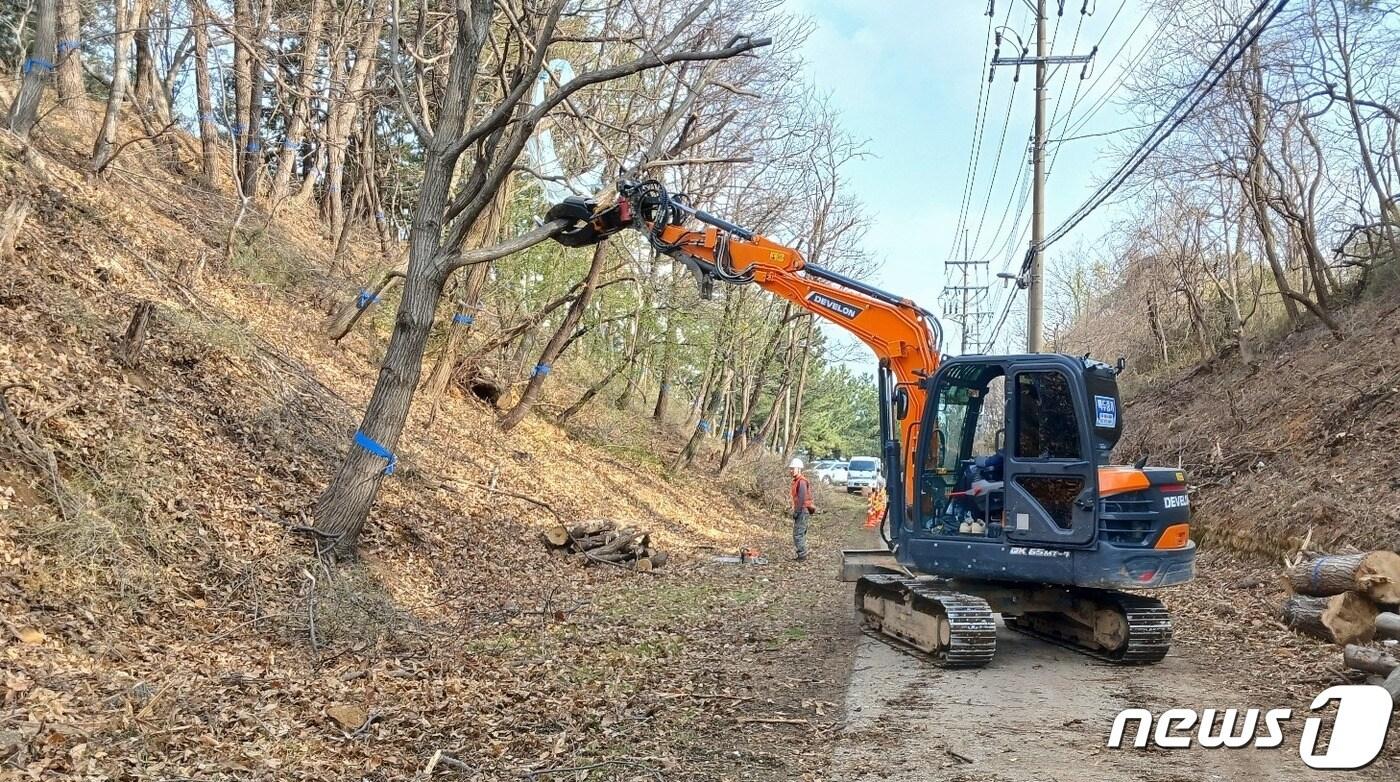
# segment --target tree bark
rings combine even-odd
[[[388,4],[385,0],[367,0],[363,31],[354,51],[354,63],[346,71],[343,57],[338,59],[335,70],[339,78],[333,82],[325,130],[327,156],[325,178],[324,215],[333,234],[340,230],[344,217],[342,190],[348,141],[355,124],[362,96],[376,59],[380,34],[387,20]],[[344,89],[336,89],[342,83]]]
[[[113,154],[120,122],[120,114],[129,79],[128,52],[131,48],[135,21],[141,14],[142,0],[115,0],[117,31],[113,39],[113,75],[102,125],[95,143],[92,158],[92,171],[102,171],[110,162]]]
[[[273,185],[273,199],[279,199],[286,196],[295,162],[301,151],[309,117],[311,98],[319,57],[326,0],[311,0],[306,29],[303,35],[300,68],[296,85],[296,94],[289,96],[290,104],[286,112],[287,133],[278,152],[277,168]]]
[[[1291,628],[1320,639],[1343,645],[1369,641],[1375,636],[1375,619],[1377,612],[1375,604],[1367,598],[1354,592],[1347,592],[1329,597],[1318,597],[1294,595],[1285,602],[1282,611],[1283,621]]]
[[[171,108],[161,82],[156,76],[155,57],[151,45],[151,2],[143,4],[134,35],[136,74],[134,88],[135,101],[149,133],[166,126],[171,122]],[[153,118],[154,122],[149,121],[148,116]]]
[[[205,185],[211,188],[216,187],[218,182],[218,133],[214,112],[210,74],[208,19],[206,8],[202,0],[196,0],[191,4],[192,16],[197,110],[199,123],[201,158],[201,176]]]
[[[697,453],[700,443],[708,432],[710,425],[724,398],[724,390],[732,379],[733,368],[724,365],[719,371],[720,376],[711,391],[709,400],[702,411],[700,418],[687,442],[670,466],[672,472],[692,464]]]
[[[806,327],[802,343],[801,362],[793,398],[793,410],[791,418],[791,426],[783,452],[783,459],[790,459],[795,452],[801,435],[801,416],[809,370],[811,351],[811,337],[813,329],[813,318],[809,314],[806,318]]]
[[[1299,594],[1313,596],[1328,596],[1353,591],[1366,595],[1377,602],[1391,604],[1400,603],[1400,554],[1389,551],[1374,552],[1343,555],[1325,555],[1296,565],[1287,572],[1286,577],[1292,590]]]
[[[233,0],[233,29],[236,33],[233,42],[234,121],[231,128],[234,150],[234,161],[233,170],[242,192],[243,161],[247,139],[246,131],[251,121],[253,59],[245,44],[252,38],[252,10],[250,0]]]
[[[84,84],[81,31],[81,6],[79,0],[58,0],[58,18],[56,52],[57,60],[57,87],[60,101],[65,105],[81,99],[86,95]]]
[[[499,425],[503,431],[508,431],[518,425],[531,408],[542,387],[551,368],[558,358],[564,343],[573,331],[588,306],[604,266],[606,242],[599,242],[595,248],[582,290],[570,306],[559,326],[546,344],[519,400],[502,418]]]
[[[38,111],[44,89],[50,75],[55,68],[57,27],[57,9],[56,0],[37,0],[33,43],[21,68],[22,74],[21,85],[13,100],[7,121],[9,129],[22,139],[27,139],[38,119]]]

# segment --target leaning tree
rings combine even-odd
[[[663,26],[637,15],[638,4],[624,4],[634,11],[632,19],[562,0],[520,4],[487,0],[426,0],[415,31],[401,28],[401,11],[396,0],[389,11],[388,69],[401,113],[412,129],[422,153],[422,176],[408,239],[409,259],[393,332],[371,397],[352,446],[315,507],[315,527],[323,551],[339,557],[352,552],[383,477],[394,470],[394,452],[406,422],[437,306],[450,275],[467,266],[491,261],[550,238],[564,226],[550,221],[500,244],[485,249],[467,249],[467,240],[512,171],[536,127],[579,90],[683,62],[728,59],[769,44],[769,40],[732,33],[721,46],[707,45],[726,18],[711,0],[694,0],[660,6],[671,22]],[[528,97],[556,47],[590,45],[589,66],[533,104]],[[422,22],[441,18],[451,33],[441,35],[442,25]]]

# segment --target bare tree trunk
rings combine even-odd
[[[1168,365],[1169,361],[1167,336],[1161,324],[1155,296],[1149,291],[1147,298],[1147,315],[1150,329],[1159,343],[1162,362],[1164,366]]]
[[[656,399],[652,414],[652,418],[658,421],[664,421],[668,406],[670,387],[674,366],[676,345],[675,341],[677,337],[675,330],[667,319],[666,335],[659,375],[659,385]]]
[[[201,175],[207,187],[214,188],[218,181],[218,134],[213,107],[211,82],[209,72],[210,63],[209,53],[208,16],[203,2],[198,0],[192,4],[192,15],[197,106],[199,123],[201,155]]]
[[[599,242],[595,247],[591,263],[581,293],[571,304],[559,326],[546,344],[519,400],[500,420],[500,429],[508,431],[518,425],[531,408],[553,365],[558,358],[564,344],[582,317],[595,290],[605,262],[607,242]]]
[[[1248,55],[1250,86],[1249,100],[1251,156],[1247,181],[1244,185],[1244,194],[1256,219],[1267,259],[1277,287],[1281,295],[1290,326],[1295,328],[1299,322],[1300,314],[1291,295],[1292,291],[1285,268],[1279,256],[1277,242],[1267,209],[1268,195],[1264,181],[1264,166],[1266,122],[1263,79],[1257,49],[1251,49]]]
[[[709,424],[719,409],[724,397],[724,390],[732,378],[733,369],[725,365],[720,371],[720,376],[710,392],[709,400],[703,408],[700,419],[686,443],[670,466],[672,472],[684,467],[688,467],[692,464],[697,453],[700,443],[709,432]]]
[[[810,363],[811,353],[810,341],[813,328],[813,318],[809,314],[806,318],[806,327],[802,341],[801,362],[793,399],[793,410],[791,420],[791,426],[783,452],[783,458],[788,459],[795,453],[801,434],[801,416]]]
[[[95,143],[92,158],[92,170],[99,171],[105,169],[112,156],[120,123],[120,114],[124,96],[127,90],[130,70],[127,62],[128,52],[131,48],[135,20],[140,17],[142,0],[115,0],[117,31],[113,40],[113,75],[102,125]]]
[[[60,101],[66,104],[82,99],[85,95],[83,71],[81,31],[81,11],[80,0],[58,0],[58,18],[56,52],[58,77],[57,86]]]
[[[156,77],[155,58],[151,45],[151,2],[143,4],[134,36],[136,71],[134,86],[135,101],[148,132],[154,132],[170,123],[172,114],[170,104],[165,95],[161,81]],[[154,123],[148,120],[153,117]]]
[[[325,0],[312,0],[308,16],[307,26],[303,36],[300,69],[296,86],[297,94],[288,97],[291,103],[286,112],[287,132],[278,154],[277,169],[273,186],[273,199],[280,199],[286,195],[295,161],[302,148],[302,142],[309,116],[312,90],[317,69],[324,14],[326,5]]]
[[[44,89],[50,73],[54,70],[56,57],[57,13],[56,0],[38,0],[33,42],[28,56],[22,66],[22,82],[9,111],[8,128],[22,139],[28,139],[29,134],[38,120],[38,111]]]
[[[336,64],[342,78],[333,84],[329,103],[326,136],[327,161],[326,165],[324,215],[334,235],[338,232],[344,219],[344,202],[342,194],[347,145],[354,126],[362,96],[376,58],[380,33],[387,19],[388,3],[383,0],[367,0],[363,31],[354,51],[354,61],[347,74],[343,70],[343,59]],[[335,88],[344,83],[343,91]]]
[[[462,285],[460,301],[455,313],[447,342],[434,365],[427,386],[429,405],[428,424],[433,424],[440,409],[442,397],[451,378],[460,364],[464,353],[462,349],[479,313],[481,301],[491,264],[481,263],[470,268]],[[500,239],[508,209],[516,191],[516,179],[510,179],[502,186],[492,203],[473,228],[474,236],[466,241],[469,247],[491,244]]]
[[[563,425],[584,408],[615,379],[635,362],[636,354],[630,353],[625,359],[619,362],[601,378],[593,384],[572,404],[561,413],[556,420],[558,424]]]

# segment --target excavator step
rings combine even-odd
[[[1084,597],[1094,602],[1100,619],[1091,631],[1064,614],[1052,613],[1030,613],[1018,616],[1003,615],[1003,620],[1008,628],[1114,664],[1125,665],[1145,665],[1160,662],[1169,651],[1172,633],[1172,623],[1166,607],[1154,598],[1113,591],[1083,593]]]
[[[993,658],[996,648],[996,628],[991,608],[983,598],[938,588],[935,584],[895,574],[873,574],[861,578],[856,588],[856,607],[862,614],[871,630],[923,653],[939,665],[951,668],[972,668],[985,666]]]

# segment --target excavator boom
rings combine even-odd
[[[919,415],[894,415],[895,411],[923,411],[926,394],[922,383],[939,367],[941,332],[934,316],[912,301],[807,261],[798,250],[694,208],[666,192],[657,181],[619,183],[615,202],[601,204],[590,199],[572,198],[550,210],[549,219],[571,218],[578,224],[559,238],[562,244],[577,246],[593,243],[629,227],[647,234],[652,247],[684,264],[700,277],[702,291],[709,291],[715,279],[731,283],[752,283],[848,331],[872,350],[880,362],[884,449],[891,480],[901,476],[897,465],[911,464],[919,426]],[[912,503],[915,494],[912,480],[901,479],[906,503]],[[691,218],[706,226],[694,231],[682,223]],[[894,421],[900,422],[896,440]]]

